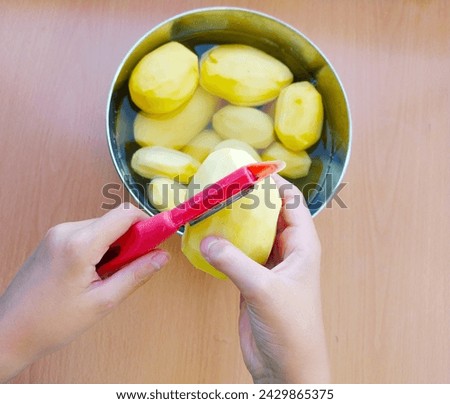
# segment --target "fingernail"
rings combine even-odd
[[[209,260],[212,247],[221,241],[221,239],[217,237],[208,237],[202,241],[200,248],[203,256],[208,260]]]
[[[164,265],[166,265],[169,259],[169,257],[166,253],[160,252],[152,256],[152,263],[156,270],[160,270]]]

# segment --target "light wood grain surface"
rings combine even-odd
[[[448,1],[342,1],[199,1],[14,1],[0,1],[0,98],[1,174],[0,287],[2,291],[51,225],[101,215],[102,185],[119,181],[108,154],[104,123],[107,93],[118,63],[137,39],[156,24],[179,12],[198,7],[217,5],[241,6],[266,12],[294,26],[311,38],[332,61],[346,88],[352,110],[354,134],[352,159],[344,181],[348,183],[340,195],[349,208],[341,209],[335,204],[321,213],[316,222],[323,246],[323,304],[334,382],[399,383],[450,382],[450,214],[450,124],[449,120],[450,22]],[[12,382],[119,383],[234,383],[251,381],[241,358],[237,334],[238,294],[230,282],[221,282],[193,269],[180,251],[180,239],[176,235],[163,245],[174,256],[170,265],[99,324],[65,348],[35,363]]]

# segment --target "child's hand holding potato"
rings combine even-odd
[[[268,262],[267,267],[257,264],[226,240],[213,237],[206,238],[202,243],[201,248],[207,260],[219,270],[228,275],[241,292],[241,308],[239,322],[239,328],[241,347],[245,363],[252,376],[255,383],[329,383],[330,375],[321,309],[320,282],[320,243],[309,210],[303,203],[303,197],[299,190],[276,174],[275,178],[283,201],[274,248]]]

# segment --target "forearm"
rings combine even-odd
[[[2,344],[0,351],[0,383],[5,383],[17,374],[29,364],[26,362],[22,361],[20,357],[16,355],[16,353],[3,345],[3,342],[0,337],[0,344]]]
[[[25,330],[21,329],[19,321],[15,320],[13,315],[9,311],[5,296],[0,297],[0,383],[3,383],[9,380],[30,364],[32,361],[30,350],[26,343]]]
[[[18,349],[12,337],[6,329],[4,324],[0,321],[0,383],[4,383],[20,372],[24,368],[29,364],[24,359]]]

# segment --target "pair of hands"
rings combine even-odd
[[[133,205],[122,205],[99,218],[57,225],[49,231],[37,249],[21,269],[0,300],[0,381],[7,380],[40,357],[66,344],[98,321],[166,264],[170,258],[163,250],[155,250],[131,263],[109,278],[101,281],[95,270],[95,266],[113,242],[129,229],[131,225],[148,217]],[[301,203],[295,208],[289,208],[293,200],[303,198],[296,187],[281,187],[283,203],[273,251],[266,267],[257,264],[226,240],[208,236],[201,244],[202,253],[211,264],[226,274],[241,292],[239,327],[240,340],[244,361],[255,383],[317,383],[329,381],[329,370],[321,310],[320,287],[320,244],[308,209]],[[287,184],[281,177],[275,176],[278,185]]]

